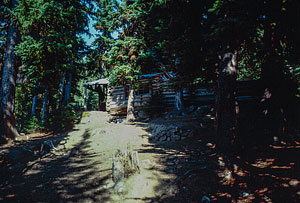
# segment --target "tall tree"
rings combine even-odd
[[[3,65],[5,52],[6,46],[7,33],[8,23],[8,5],[8,1],[4,1],[2,0],[0,4],[0,81],[1,81]]]
[[[96,43],[100,49],[101,60],[104,64],[104,67],[109,70],[110,75],[109,76],[111,85],[128,83],[131,86],[128,101],[128,119],[131,120],[134,112],[133,108],[134,86],[139,74],[144,73],[154,68],[154,63],[149,62],[152,56],[148,54],[148,48],[145,41],[144,32],[145,22],[144,18],[150,8],[151,2],[142,0],[134,1],[122,0],[124,1],[99,1],[99,9],[98,14],[99,20],[95,26],[101,33],[99,37],[96,41]]]
[[[218,68],[218,72],[217,79],[215,85],[215,90],[216,116],[216,141],[218,149],[224,151],[228,151],[233,145],[238,135],[238,120],[239,108],[237,100],[236,84],[237,70],[237,49],[228,45],[228,47],[225,47],[223,52],[220,57],[221,61]]]
[[[56,111],[58,107],[63,108],[56,102],[62,100],[62,90],[64,83],[62,85],[62,79],[65,75],[70,80],[66,86],[65,97],[65,104],[70,103],[73,97],[73,92],[82,70],[81,62],[86,48],[81,35],[87,32],[88,17],[91,7],[91,0],[87,1],[75,1],[65,0],[57,2],[53,0],[49,1],[43,0],[36,1],[30,0],[21,0],[16,10],[16,18],[19,22],[22,39],[17,48],[17,54],[21,57],[22,61],[25,66],[24,73],[29,81],[39,81],[39,85],[41,89],[48,88],[48,97],[46,97],[50,112],[49,116],[54,116],[64,111]],[[68,73],[72,73],[72,87],[71,84],[71,79]]]
[[[238,122],[239,108],[237,100],[236,82],[238,67],[238,52],[242,44],[251,38],[252,34],[256,32],[257,25],[256,22],[258,15],[256,10],[257,8],[255,4],[244,1],[215,1],[213,5],[209,10],[208,20],[210,26],[209,43],[213,45],[214,52],[218,54],[219,61],[215,61],[216,67],[215,91],[216,121],[216,141],[218,149],[223,152],[231,152],[235,142],[239,135]]]
[[[278,138],[281,135],[290,129],[287,124],[292,123],[291,119],[296,107],[295,103],[296,87],[292,80],[291,75],[293,74],[292,69],[288,70],[287,68],[292,64],[295,66],[299,66],[299,58],[296,56],[299,52],[299,40],[296,33],[299,33],[299,28],[294,22],[299,22],[300,18],[299,11],[299,1],[266,1],[263,5],[264,18],[260,21],[263,23],[264,33],[262,40],[264,47],[264,53],[262,63],[262,73],[261,77],[263,82],[263,89],[270,94],[268,109],[266,112],[266,117],[268,118],[267,127],[271,134]],[[275,16],[274,12],[278,13]]]
[[[48,101],[48,88],[46,85],[45,89],[42,108],[41,124],[43,126],[44,126],[46,118],[47,111],[48,105],[47,107]]]
[[[146,26],[145,36],[147,43],[147,45],[153,54],[156,61],[162,62],[165,66],[166,70],[175,73],[176,76],[170,79],[171,88],[175,89],[176,95],[176,100],[173,113],[180,114],[183,112],[184,106],[189,103],[183,101],[183,88],[189,88],[200,83],[204,84],[211,80],[213,71],[206,66],[207,54],[210,50],[208,48],[204,37],[207,29],[207,9],[211,6],[211,1],[183,0],[175,0],[173,1],[155,1],[152,6],[146,19],[145,18]]]
[[[15,47],[17,43],[17,31],[14,24],[12,16],[9,23],[7,38],[7,46],[5,54],[3,69],[0,96],[1,101],[0,102],[0,143],[6,143],[8,138],[14,139],[19,135],[17,129],[16,129],[14,108],[15,104],[15,94],[16,84],[17,70],[15,60]],[[13,11],[17,5],[17,0],[12,0],[12,5],[11,7]]]

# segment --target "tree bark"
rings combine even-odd
[[[14,51],[17,41],[17,31],[11,21],[8,29],[6,54],[4,59],[4,63],[2,76],[2,80],[0,94],[0,140],[1,143],[6,143],[10,139],[15,139],[19,134],[17,131],[15,124],[15,94],[16,84],[17,72],[15,62],[15,56]],[[12,0],[12,8],[14,9],[17,4],[17,0]]]
[[[72,80],[72,73],[69,73],[68,83],[66,84],[65,89],[65,99],[64,97],[65,101],[65,104],[69,104],[68,103],[70,99],[71,84]]]
[[[36,114],[35,110],[36,110],[37,96],[38,95],[34,95],[32,103],[32,111],[31,115],[33,118]]]
[[[263,110],[265,118],[265,122],[263,126],[268,134],[272,135],[275,142],[280,141],[277,139],[284,139],[287,137],[283,136],[289,129],[288,123],[290,122],[290,117],[295,111],[295,104],[296,86],[293,87],[292,81],[290,79],[290,85],[284,73],[284,59],[280,53],[283,53],[284,46],[281,43],[282,35],[277,30],[273,30],[270,24],[266,24],[264,30],[264,42],[266,51],[264,59],[261,65],[262,70],[261,75],[262,86],[265,92],[261,101],[264,108]],[[268,97],[265,96],[268,94]]]
[[[183,90],[182,85],[180,84],[183,79],[180,74],[177,74],[176,78],[178,78],[180,80],[179,85],[175,90],[176,91],[175,98],[174,109],[173,116],[177,116],[185,115],[184,108]],[[178,72],[181,68],[183,67],[180,67],[181,62],[180,58],[176,58],[175,62],[175,66]]]
[[[180,89],[176,91],[175,100],[175,112],[176,110],[175,114],[182,115],[186,114],[184,112],[184,106],[183,95],[183,91],[184,90]]]
[[[227,46],[226,50],[224,51],[222,56],[215,88],[216,104],[216,142],[218,150],[224,152],[230,152],[232,149],[234,143],[235,143],[238,132],[238,119],[239,109],[237,101],[236,90],[237,64],[237,50],[230,48],[232,47]]]
[[[42,118],[41,125],[43,126],[45,122],[47,109],[48,95],[48,87],[46,87],[45,90],[43,102],[42,114]]]
[[[37,91],[38,85],[36,85],[35,88],[34,93],[35,91],[32,102],[31,116],[34,117],[36,114],[36,110],[37,96]]]
[[[60,108],[62,105],[63,95],[63,91],[65,80],[65,73],[64,73],[62,78],[61,81],[60,85],[59,86],[59,97],[57,103],[57,108]]]
[[[127,111],[127,119],[126,117],[127,122],[131,122],[135,120],[136,119],[134,113],[134,96],[135,98],[134,90],[132,86],[130,86],[128,98]]]

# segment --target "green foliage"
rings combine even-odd
[[[49,83],[46,78],[51,77],[57,79],[56,83],[58,83],[64,72],[77,72],[75,62],[80,59],[80,51],[84,48],[83,41],[77,35],[84,32],[87,24],[87,14],[82,10],[82,6],[79,2],[73,3],[70,1],[66,0],[58,2],[56,1],[47,1],[41,0],[37,1],[29,0],[24,0],[19,2],[19,6],[17,7],[15,16],[19,23],[22,36],[22,41],[17,47],[16,54],[20,56],[23,62],[26,66],[26,74],[32,81],[40,80],[47,85],[51,86],[53,82]],[[52,77],[56,74],[61,77]]]
[[[98,94],[92,91],[90,91],[88,92],[87,103],[87,109],[90,110],[96,110],[98,107]]]
[[[167,1],[165,2],[157,2],[153,4],[146,22],[147,23],[146,30],[148,46],[153,47],[151,51],[155,52],[155,55],[158,60],[164,64],[166,69],[175,73],[179,77],[176,81],[184,81],[188,83],[192,83],[194,79],[204,75],[209,77],[209,71],[208,67],[204,68],[206,66],[206,62],[205,58],[209,49],[203,37],[206,29],[207,13],[206,7],[210,6],[210,2],[206,1]],[[176,60],[179,62],[178,65],[174,65]]]
[[[60,131],[72,128],[75,123],[75,122],[80,121],[82,115],[82,111],[80,109],[76,110],[75,109],[75,104],[68,104],[68,105],[61,107],[63,108],[58,109],[52,114],[49,116],[46,127],[51,130],[54,131]]]
[[[294,71],[295,79],[298,85],[297,92],[296,96],[299,98],[300,98],[300,66],[296,66],[298,67],[295,67]]]
[[[92,8],[92,0],[84,1],[77,1],[65,0],[61,1],[47,0],[19,0],[19,3],[13,15],[14,19],[18,26],[21,36],[21,40],[16,49],[16,54],[20,57],[21,61],[24,66],[21,73],[22,78],[20,86],[25,86],[16,90],[16,114],[19,130],[29,132],[31,128],[35,130],[40,128],[40,120],[42,109],[42,103],[44,88],[48,87],[49,91],[46,113],[47,116],[44,127],[46,130],[57,129],[63,129],[70,125],[72,119],[76,118],[75,105],[67,105],[66,101],[62,102],[66,84],[69,82],[69,73],[72,73],[71,90],[71,96],[70,101],[74,101],[74,96],[79,94],[77,82],[82,78],[80,76],[84,70],[83,58],[85,54],[84,52],[86,48],[81,35],[87,32],[88,16]],[[35,93],[39,96],[36,108],[36,119],[31,117],[31,108],[34,86],[38,86],[38,91]],[[61,79],[65,76],[65,80]]]
[[[40,124],[40,120],[36,117],[35,116],[31,118],[26,122],[27,123],[23,126],[25,127],[21,130],[25,133],[31,133],[39,131],[43,128],[42,127]]]
[[[137,76],[143,73],[155,71],[155,61],[150,49],[147,46],[144,34],[146,24],[145,19],[152,3],[143,0],[133,1],[123,1],[99,1],[99,9],[97,13],[98,20],[95,26],[101,33],[95,44],[100,53],[99,58],[102,62],[102,68],[108,70],[109,78],[112,85],[122,84],[126,81],[132,82],[136,80]],[[117,40],[113,39],[116,34],[117,36]]]
[[[19,0],[19,4],[12,16],[20,31],[21,39],[16,51],[24,67],[21,73],[22,79],[16,90],[16,110],[18,129],[39,129],[38,123],[40,118],[42,94],[46,86],[50,89],[47,112],[48,118],[46,128],[65,128],[71,119],[76,118],[75,105],[65,106],[57,103],[64,93],[59,91],[60,84],[65,85],[68,81],[68,76],[62,84],[62,77],[72,73],[71,103],[80,96],[83,85],[83,81],[97,79],[101,77],[108,77],[111,85],[119,85],[127,82],[136,83],[139,74],[166,71],[171,71],[177,75],[169,82],[175,87],[202,85],[215,79],[215,71],[219,64],[221,54],[227,46],[231,46],[238,50],[238,79],[243,80],[261,79],[262,67],[269,55],[275,54],[282,64],[296,67],[294,73],[295,80],[300,83],[299,70],[300,40],[299,36],[300,2],[295,0],[288,1],[234,0],[203,1],[195,0],[138,0],[134,1],[124,0],[73,1],[69,0],[56,1],[52,0]],[[100,32],[91,51],[86,55],[88,51],[80,35],[87,32],[88,17],[93,11],[93,1],[96,6],[94,16],[97,21],[94,26]],[[6,26],[9,12],[5,3],[0,8],[0,58],[3,58],[6,36]],[[30,113],[33,90],[36,84],[39,88],[36,119],[31,117]],[[97,108],[97,95],[90,92],[89,105],[91,109]],[[64,121],[62,125],[58,122],[61,118]],[[161,104],[152,104],[158,108]]]
[[[259,57],[258,58],[257,53],[251,53],[249,49],[248,50],[246,46],[241,46],[238,55],[239,55],[238,68],[238,75],[237,79],[240,80],[257,80],[260,78],[261,72],[261,61]]]
[[[17,125],[17,129],[21,132],[28,132],[25,128],[24,130],[25,126],[29,123],[26,122],[30,119],[30,112],[32,94],[31,93],[31,87],[28,85],[29,84],[24,82],[22,85],[18,85],[16,89],[15,107],[16,121]]]
[[[9,16],[9,10],[8,12],[9,2],[7,1],[1,1],[0,8],[0,80],[1,82],[2,73],[2,69],[4,58],[6,48],[7,32]]]

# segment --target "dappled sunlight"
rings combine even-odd
[[[3,0],[0,8],[0,202],[60,202],[147,203],[268,202],[300,202],[300,39],[300,0],[270,1],[225,0],[211,1],[189,0],[90,0],[84,1],[56,0]]]
[[[21,199],[27,202],[32,201],[52,202],[59,201],[73,201],[75,202],[83,200],[98,201],[106,201],[110,199],[106,186],[109,182],[111,178],[111,168],[107,169],[103,168],[99,170],[102,161],[95,159],[99,156],[94,152],[86,150],[92,142],[89,139],[91,135],[90,130],[86,129],[85,131],[81,131],[81,135],[77,141],[66,148],[59,144],[65,145],[70,139],[69,135],[50,137],[46,138],[52,140],[57,150],[55,152],[47,154],[34,160],[31,160],[27,163],[25,163],[25,168],[23,173],[17,173],[10,177],[1,177],[3,178],[8,178],[0,183],[1,192],[0,196],[10,201],[15,201]],[[31,145],[36,141],[31,141],[24,144]],[[78,133],[79,131],[71,131],[68,133]],[[39,193],[38,198],[33,194],[35,193]]]
[[[15,171],[9,171],[13,176],[4,178],[0,186],[1,192],[0,196],[10,201],[22,199],[29,201],[62,201],[121,202],[198,202],[208,197],[212,201],[225,202],[229,201],[240,202],[271,202],[275,200],[292,202],[300,199],[299,162],[297,158],[300,154],[297,144],[291,145],[281,145],[277,147],[267,144],[256,147],[248,147],[236,154],[220,154],[217,150],[213,138],[213,119],[192,123],[199,123],[199,130],[184,140],[176,141],[158,141],[154,139],[150,139],[153,131],[148,129],[146,124],[129,125],[119,124],[106,124],[105,112],[92,112],[88,117],[84,117],[81,123],[68,132],[54,136],[37,136],[38,138],[27,141],[20,141],[18,147],[24,147],[43,143],[48,140],[52,140],[55,150],[42,156],[33,157],[27,160],[19,166],[12,165]],[[134,174],[124,181],[124,193],[115,193],[115,185],[112,179],[112,155],[119,149],[125,149],[129,147],[134,151],[138,152],[140,165],[140,173]],[[178,123],[178,119],[170,119],[164,125],[169,125],[173,122]],[[39,192],[39,196],[28,195],[31,191]],[[164,124],[160,119],[159,125]],[[17,174],[16,170],[22,172]]]
[[[169,184],[175,184],[178,186],[176,195],[165,195],[158,200],[162,202],[194,202],[201,201],[203,197],[208,196],[212,201],[225,202],[229,201],[238,202],[272,202],[276,201],[285,202],[294,202],[299,200],[300,188],[298,173],[300,172],[298,159],[300,152],[296,139],[292,144],[271,145],[260,137],[253,137],[251,141],[261,144],[245,146],[240,153],[223,156],[216,152],[216,147],[211,135],[215,132],[211,131],[197,132],[192,137],[180,142],[169,142],[157,141],[150,139],[150,144],[142,146],[146,149],[139,151],[140,154],[145,153],[153,153],[159,160],[160,167],[154,168],[165,174],[175,176],[175,180],[171,180]],[[211,125],[200,121],[201,129]],[[157,193],[161,190],[161,186],[156,186]],[[167,120],[167,126],[172,120]]]
[[[195,201],[200,201],[203,196],[207,194],[207,185],[215,184],[212,179],[208,182],[204,181],[207,177],[212,177],[211,164],[207,162],[207,156],[213,156],[215,145],[205,141],[206,138],[200,135],[196,135],[183,141],[172,142],[164,141],[157,141],[153,139],[149,139],[150,143],[146,145],[143,145],[143,149],[139,151],[139,154],[149,154],[157,159],[154,170],[162,174],[163,178],[159,181],[161,183],[154,187],[158,202],[190,202],[191,198]],[[159,122],[159,125],[173,125],[172,122],[178,122],[178,118],[174,118]],[[152,129],[144,129],[150,133],[149,137],[153,136],[151,133]],[[202,127],[207,125],[202,119]],[[164,195],[160,195],[163,191]]]
[[[276,159],[267,159],[265,160],[259,159],[254,161],[256,162],[249,165],[259,168],[266,168],[273,164],[275,160]]]
[[[239,199],[244,196],[243,201],[249,202],[254,201],[258,201],[273,202],[274,200],[282,202],[294,202],[299,200],[299,195],[297,194],[300,188],[299,185],[299,163],[297,161],[300,151],[295,151],[295,148],[286,147],[277,148],[269,147],[267,144],[261,152],[258,148],[254,151],[250,150],[242,154],[248,153],[247,156],[238,157],[236,160],[234,172],[234,176],[236,176],[236,184],[232,187],[236,190],[243,191],[245,195],[240,195]]]

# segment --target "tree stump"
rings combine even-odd
[[[140,171],[140,165],[138,155],[138,153],[130,150],[123,150],[125,151],[118,150],[113,157],[112,172],[112,178],[113,180],[116,184],[121,181],[125,178],[127,178],[131,175],[135,173],[139,173]]]

